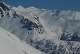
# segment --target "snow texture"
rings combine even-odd
[[[16,38],[19,38],[20,39],[19,43],[20,42],[20,44],[18,43],[16,43],[17,42],[17,39],[14,41],[12,42],[16,42],[14,44],[14,45],[16,44],[19,44],[20,45],[21,44],[20,49],[22,47],[24,52],[28,51],[27,54],[28,53],[30,53],[29,49],[31,50],[31,53],[36,54],[36,53],[38,54],[43,52],[47,54],[80,54],[80,24],[79,26],[80,22],[80,11],[72,10],[52,10],[40,9],[35,7],[31,7],[25,8],[20,5],[21,6],[15,7],[9,7],[5,5],[7,4],[0,3],[3,4],[0,9],[0,27],[1,27],[6,30],[12,34],[13,34],[17,37]],[[16,45],[16,47],[13,46],[13,45],[10,45],[15,48],[13,48],[13,49],[19,47]],[[20,52],[22,53],[22,49]],[[10,37],[13,36],[11,35],[10,35]],[[16,52],[18,52],[17,49]],[[5,37],[8,38],[9,38],[9,37]],[[8,40],[7,42],[9,42]],[[32,45],[30,46],[28,45]],[[28,50],[28,46],[29,48]],[[10,39],[12,40],[11,38]]]

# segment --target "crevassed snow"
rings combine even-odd
[[[12,34],[0,27],[0,54],[46,54],[44,53],[43,53],[35,49],[27,44],[24,43],[19,40],[16,36]]]

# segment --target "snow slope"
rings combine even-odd
[[[46,54],[44,53],[43,53],[35,49],[29,45],[22,42],[14,35],[12,34],[0,27],[0,54]]]

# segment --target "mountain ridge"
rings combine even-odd
[[[80,12],[72,10],[71,11],[69,10],[65,11],[67,10],[53,10],[41,9],[33,7],[23,8],[25,7],[20,6],[18,7],[11,7],[9,11],[6,13],[8,14],[2,13],[3,15],[0,19],[0,26],[2,27],[11,33],[16,35],[20,40],[26,42],[26,43],[31,45],[33,47],[39,50],[48,54],[53,54],[51,53],[58,54],[70,54],[77,53],[75,54],[79,53],[80,49],[79,50],[80,46],[80,42],[79,44],[80,40],[79,41],[80,37],[80,24],[79,26],[80,22]],[[75,47],[75,51],[74,49]],[[60,51],[61,50],[63,51]]]

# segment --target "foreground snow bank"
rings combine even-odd
[[[14,35],[6,31],[2,28],[0,26],[0,54],[45,54],[41,52],[30,46],[29,45],[22,42]]]

